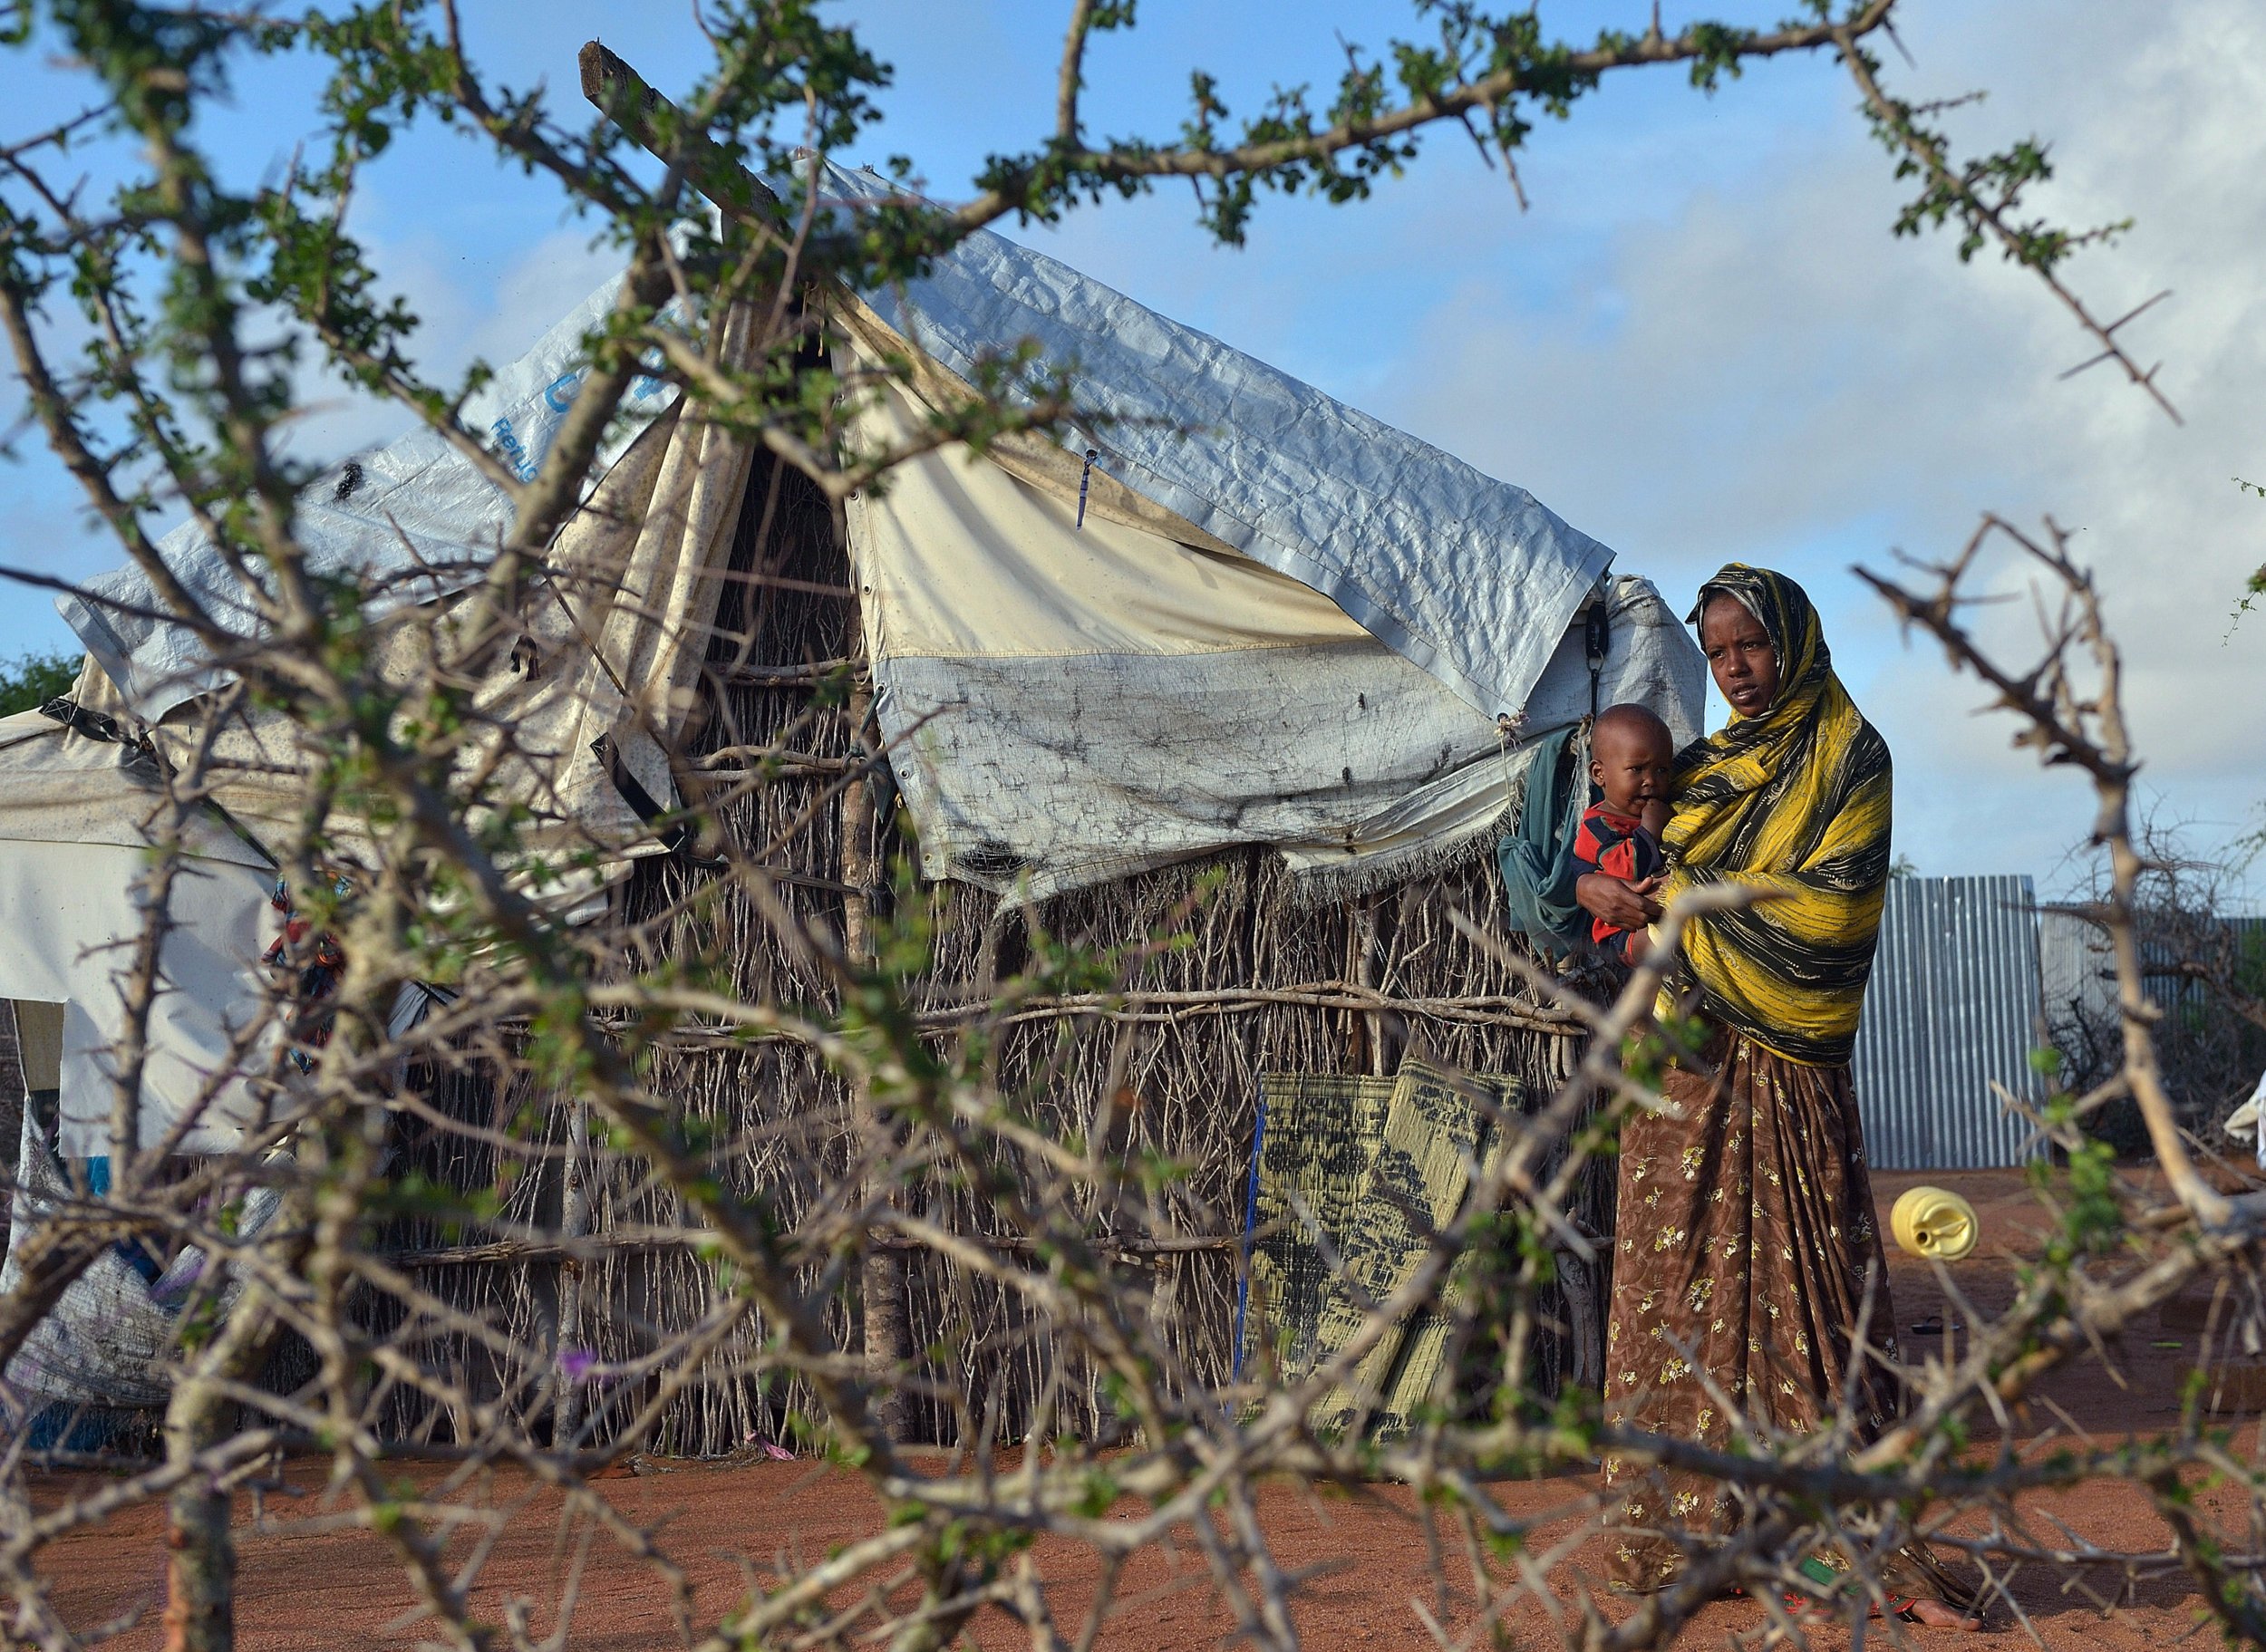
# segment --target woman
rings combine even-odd
[[[1605,1405],[1610,1422],[1723,1448],[1738,1436],[1729,1406],[1792,1435],[1829,1425],[1846,1390],[1862,1438],[1878,1434],[1897,1409],[1895,1377],[1871,1357],[1849,1383],[1860,1315],[1871,1343],[1894,1358],[1893,1324],[1848,1066],[1890,867],[1891,755],[1836,679],[1814,608],[1799,586],[1783,575],[1732,563],[1702,587],[1692,618],[1732,720],[1678,756],[1665,878],[1631,885],[1596,874],[1581,879],[1577,898],[1594,915],[1618,926],[1641,926],[1682,891],[1731,884],[1777,896],[1743,911],[1713,913],[1688,923],[1668,990],[1696,1001],[1709,1035],[1699,1062],[1671,1068],[1661,1083],[1668,1110],[1634,1116],[1623,1125]],[[1615,1581],[1640,1591],[1670,1584],[1693,1550],[1738,1523],[1736,1502],[1719,1481],[1607,1461],[1604,1477],[1623,1496]],[[1935,1627],[1975,1627],[1971,1595],[1916,1546],[1897,1556],[1883,1580],[1893,1612]]]

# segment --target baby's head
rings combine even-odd
[[[1622,702],[1600,712],[1593,729],[1590,778],[1602,791],[1605,807],[1620,816],[1638,816],[1647,803],[1667,799],[1674,755],[1673,737],[1662,719],[1641,705]]]

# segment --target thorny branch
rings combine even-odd
[[[1988,235],[2009,260],[2033,272],[2100,347],[2098,353],[2064,373],[2065,379],[2106,362],[2113,362],[2177,424],[2184,420],[2155,380],[2161,364],[2143,371],[2116,336],[2120,330],[2170,295],[2160,292],[2111,322],[2100,321],[2059,276],[2058,266],[2077,247],[2113,237],[2127,225],[2106,226],[2073,235],[2038,221],[2018,223],[2013,219],[2025,187],[2052,176],[2044,150],[2032,140],[2000,155],[1956,167],[1944,136],[1924,124],[1925,111],[1883,91],[1875,60],[1861,47],[1856,31],[1840,28],[1833,33],[1834,43],[1860,92],[1882,144],[1900,156],[1899,177],[1919,175],[1928,187],[1897,221],[1898,233],[1917,233],[1922,225],[1955,217],[1966,227],[1960,255],[1968,258]]]

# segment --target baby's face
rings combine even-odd
[[[1671,744],[1661,730],[1612,722],[1597,732],[1593,748],[1592,779],[1602,790],[1605,805],[1618,815],[1639,816],[1647,803],[1667,798],[1673,760]]]

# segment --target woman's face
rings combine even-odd
[[[1732,596],[1719,595],[1708,601],[1700,618],[1700,641],[1717,686],[1738,718],[1762,716],[1774,700],[1779,683],[1780,662],[1763,625],[1742,602]]]

